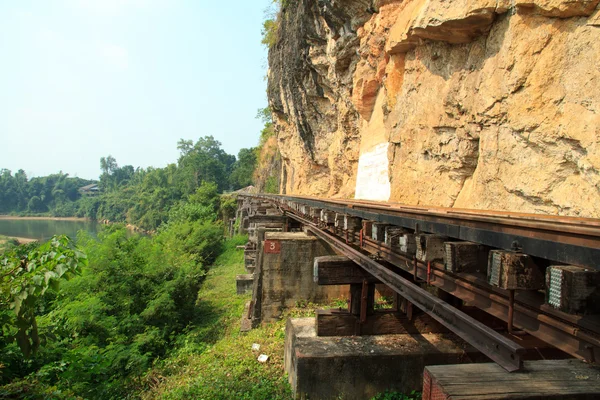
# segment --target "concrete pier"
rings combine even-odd
[[[399,335],[316,337],[315,318],[288,319],[286,330],[286,338],[284,359],[286,372],[296,398],[361,400],[371,398],[377,394],[387,390],[408,393],[414,390],[420,391],[423,384],[423,368],[428,365],[483,361],[484,357],[472,348],[458,344],[446,335],[425,333],[416,335],[404,334]]]
[[[253,282],[254,278],[254,274],[241,274],[236,276],[236,290],[237,294],[244,294],[252,291]]]
[[[300,301],[319,303],[347,296],[347,288],[335,286],[327,287],[320,287],[313,281],[313,261],[315,257],[333,254],[331,249],[314,236],[309,236],[303,233],[290,233],[264,232],[264,241],[259,241],[253,293],[254,308],[252,313],[254,324],[274,321],[280,317],[284,309],[294,307]]]

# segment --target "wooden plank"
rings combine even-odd
[[[314,258],[314,281],[319,285],[332,285],[361,284],[365,279],[369,283],[380,283],[378,279],[371,275],[345,256],[323,256]]]
[[[366,237],[371,237],[372,235],[372,230],[373,222],[371,221],[364,221],[364,219],[362,223],[363,225],[362,229],[363,231],[363,235]]]
[[[357,326],[360,325],[360,334],[365,335],[398,334],[403,334],[408,332],[406,326],[407,318],[401,314],[393,312],[377,312],[367,318],[366,323],[360,324],[360,317],[352,314],[344,310],[317,310],[316,317],[316,324],[317,336],[352,336],[357,334]]]
[[[524,361],[523,370],[518,373],[508,373],[496,364],[467,364],[444,366],[429,366],[425,368],[424,378],[423,399],[427,400],[435,398],[470,399],[540,399],[544,398],[561,399],[596,399],[600,393],[600,368],[575,360],[565,360]]]

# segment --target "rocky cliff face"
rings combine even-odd
[[[280,15],[279,39],[269,54],[269,102],[274,113],[279,149],[282,156],[282,191],[288,193],[397,201],[406,204],[492,209],[600,217],[600,0],[344,0],[290,0]]]

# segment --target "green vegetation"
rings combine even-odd
[[[0,236],[0,252],[3,252],[9,249],[14,246],[16,246],[19,244],[18,240],[1,235]]]
[[[200,291],[197,302],[202,320],[180,340],[184,345],[161,362],[145,376],[149,388],[143,393],[142,398],[187,399],[192,398],[213,399],[291,399],[290,389],[283,372],[283,355],[284,321],[244,333],[240,333],[239,326],[245,302],[249,300],[249,295],[239,297],[235,292],[235,275],[244,272],[243,263],[243,252],[234,248],[247,242],[247,237],[236,237],[225,244],[226,250],[216,261]],[[253,342],[261,345],[260,352],[270,355],[269,363],[261,364],[256,361],[259,354],[251,350]]]
[[[65,237],[57,237],[43,245],[36,243],[13,248],[1,256],[0,318],[3,334],[0,340],[0,386],[0,397],[19,398],[26,393],[34,398],[43,398],[44,393],[62,394],[101,399],[124,398],[144,389],[144,375],[158,359],[165,357],[183,345],[183,336],[207,316],[196,305],[196,299],[209,267],[221,252],[223,244],[223,225],[217,218],[219,199],[216,184],[204,184],[183,203],[170,210],[168,223],[162,225],[154,237],[130,236],[121,225],[108,226],[96,239],[82,232],[78,238],[78,249]],[[58,286],[58,281],[65,277],[71,279]]]
[[[31,214],[38,214],[49,213],[55,216],[71,216],[76,214],[74,204],[80,197],[79,188],[92,183],[92,181],[76,178],[72,178],[62,172],[44,177],[28,178],[25,172],[21,169],[13,176],[10,170],[0,169],[0,214],[12,213]]]
[[[259,145],[256,149],[256,163],[254,173],[255,184],[259,192],[268,193],[279,193],[279,189],[281,177],[281,166],[282,162],[276,138],[271,111],[268,107],[263,109],[258,110],[257,118],[262,120],[264,124],[259,141]]]
[[[268,48],[272,48],[276,43],[279,37],[279,30],[282,13],[289,5],[292,0],[272,0],[272,6],[265,11],[266,17],[263,23],[261,43]]]
[[[370,400],[421,400],[422,397],[421,392],[413,391],[407,395],[401,393],[395,392],[388,392],[386,391],[375,396]]]
[[[216,185],[218,191],[236,190],[251,184],[256,161],[255,149],[240,149],[238,160],[221,149],[221,144],[210,135],[199,139],[196,143],[181,139],[178,144],[180,155],[178,162],[162,168],[135,168],[131,165],[119,166],[114,156],[102,157],[100,161],[101,175],[98,184],[100,194],[81,195],[80,188],[94,182],[70,177],[61,173],[45,177],[28,179],[22,169],[13,176],[9,170],[0,170],[0,213],[14,213],[22,215],[74,216],[114,222],[125,222],[153,232],[162,224],[168,221],[169,210],[185,200],[204,184],[211,183]]]

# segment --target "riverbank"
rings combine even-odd
[[[12,237],[12,236],[7,238],[8,240],[13,239],[18,241],[20,245],[21,244],[24,244],[34,242],[38,240],[36,239],[20,237]]]
[[[0,235],[0,251],[2,251],[6,249],[9,244],[17,245],[20,244],[24,244],[36,241],[35,239],[19,237],[14,237],[10,236]]]
[[[62,217],[40,216],[22,216],[4,215],[0,215],[0,220],[41,220],[64,221],[74,221],[87,222],[91,220],[84,217]]]

